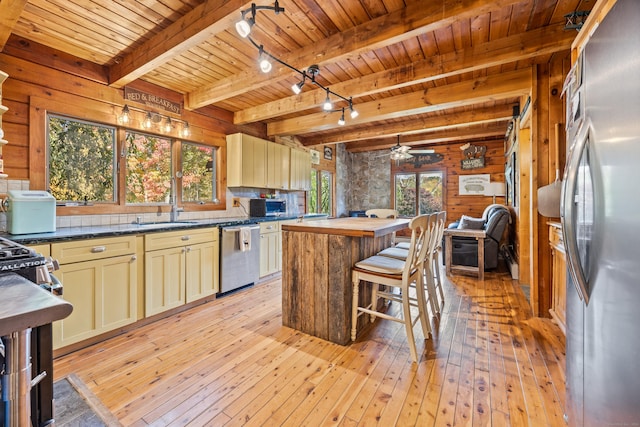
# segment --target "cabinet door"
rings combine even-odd
[[[186,246],[186,303],[191,302],[219,292],[218,271],[219,246],[217,241],[208,243]]]
[[[310,179],[311,165],[310,156],[307,151],[295,149],[291,149],[291,156],[290,163],[291,161],[290,174],[290,190],[308,190],[310,187]]]
[[[273,232],[269,233],[263,234],[260,237],[260,277],[262,277],[280,271],[279,262],[279,242],[281,234],[280,232]]]
[[[267,143],[267,188],[282,189],[288,189],[289,185],[290,161],[289,162],[290,152],[289,147],[280,144],[272,143]]]
[[[242,185],[253,187],[265,187],[267,179],[267,141],[246,135],[243,136],[242,155]]]
[[[118,328],[134,322],[137,318],[137,261],[135,255],[122,256],[62,265],[55,274],[61,281],[64,287],[63,298],[73,304],[73,311],[68,318],[53,323],[54,348],[60,348]]]
[[[145,252],[145,316],[151,316],[182,305],[186,302],[185,293],[185,259],[186,247],[174,248]]]

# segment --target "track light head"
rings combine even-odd
[[[293,85],[292,86],[292,90],[296,95],[300,94],[305,83],[306,75],[307,74],[303,73],[303,78],[300,82]]]
[[[349,101],[350,117],[353,119],[357,118],[359,114],[357,110],[354,109],[352,100],[353,99],[349,98]]]
[[[263,73],[267,73],[271,71],[272,67],[272,65],[268,58],[268,56],[264,50],[262,45],[260,45],[259,48],[259,64],[260,68]]]
[[[272,67],[271,61],[270,63],[269,60],[265,58],[261,58],[259,63],[261,71],[264,73],[268,73],[271,71]]]
[[[344,112],[344,108],[342,108],[342,113],[340,119],[338,121],[338,125],[343,126],[345,125],[345,119]]]
[[[235,26],[236,30],[240,36],[244,38],[248,37],[251,31],[251,28],[255,22],[252,18],[248,20],[243,19],[239,21],[235,24]]]
[[[326,89],[327,95],[325,101],[323,105],[323,110],[326,111],[331,111],[333,107],[330,98],[329,94],[329,90],[328,88]]]

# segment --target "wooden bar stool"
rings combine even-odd
[[[437,222],[438,214],[429,214],[429,234],[425,241],[427,248],[425,255],[423,275],[423,290],[427,295],[426,302],[428,302],[434,316],[439,315],[439,308],[438,299],[434,282],[432,262],[433,264],[433,251],[437,246]],[[401,260],[405,260],[409,252],[405,244],[400,243],[394,247],[385,249],[377,254]],[[425,306],[425,314],[428,308]]]
[[[409,253],[405,261],[383,256],[375,255],[358,262],[352,270],[353,293],[351,338],[355,341],[358,317],[365,313],[371,315],[372,322],[378,317],[404,324],[413,362],[418,362],[418,358],[413,329],[416,322],[420,321],[425,339],[431,334],[430,326],[424,309],[426,305],[424,292],[420,291],[423,287],[423,265],[427,248],[426,240],[430,232],[428,215],[422,215],[412,219],[409,226],[412,231]],[[402,316],[399,318],[376,310],[378,298],[402,303]],[[359,286],[361,281],[372,285],[372,294],[370,304],[364,307],[358,306]],[[395,294],[389,291],[379,289],[380,284],[400,289],[400,294]],[[416,298],[410,296],[410,287],[414,283],[416,290]],[[417,307],[418,314],[414,319],[411,314],[411,307]]]

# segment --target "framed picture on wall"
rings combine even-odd
[[[517,206],[516,191],[517,186],[516,179],[516,153],[514,150],[507,159],[505,166],[506,197],[506,204],[509,206]]]
[[[324,159],[328,160],[332,160],[332,154],[333,152],[332,147],[324,147]]]

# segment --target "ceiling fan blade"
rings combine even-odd
[[[409,153],[418,154],[431,154],[435,153],[435,150],[431,149],[411,149],[410,148]]]

